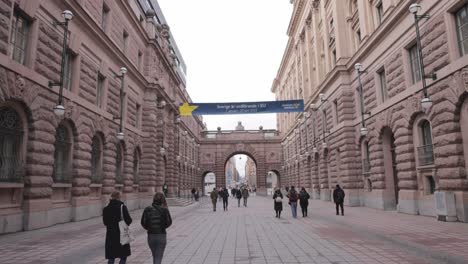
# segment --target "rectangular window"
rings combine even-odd
[[[335,48],[332,52],[332,62],[333,68],[336,64],[336,60],[337,60],[336,54],[336,50]]]
[[[381,1],[376,7],[377,17],[377,18],[379,25],[382,23],[384,13],[383,4]]]
[[[98,74],[97,86],[96,91],[96,105],[99,107],[103,106],[102,105],[102,97],[103,89],[105,78],[105,77],[100,74]]]
[[[71,90],[72,76],[74,56],[72,52],[69,49],[66,53],[65,58],[64,70],[63,75],[63,88],[69,90]]]
[[[20,12],[15,10],[12,23],[12,27],[10,45],[10,55],[13,60],[24,65],[25,64],[27,43],[29,32],[29,23],[20,13]]]
[[[410,60],[411,68],[412,80],[413,84],[414,84],[421,80],[420,66],[419,62],[419,58],[417,46],[416,44],[409,49]]]
[[[123,40],[122,38],[123,44],[123,50],[124,54],[126,52],[128,37],[129,36],[127,32],[125,31],[124,30],[122,37],[123,35]]]
[[[456,12],[456,23],[458,40],[460,51],[461,56],[463,56],[467,54],[468,48],[468,4],[466,4]]]
[[[339,115],[338,108],[338,104],[337,100],[334,100],[333,102],[335,117],[335,121],[337,125],[339,122]]]
[[[141,72],[142,66],[142,58],[143,54],[140,52],[138,52],[138,56],[137,65],[138,68]]]
[[[141,107],[138,103],[136,106],[136,121],[135,121],[137,129],[138,128],[140,128],[141,111]]]
[[[388,92],[386,82],[386,75],[385,70],[381,70],[378,74],[379,78],[380,88],[381,99],[383,103],[384,102],[388,99]]]
[[[102,29],[105,33],[107,29],[107,25],[109,14],[110,9],[104,4],[103,3],[102,9],[101,26]]]

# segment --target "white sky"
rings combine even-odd
[[[276,76],[288,39],[286,33],[292,10],[292,6],[288,0],[158,0],[162,10],[181,53],[187,66],[187,89],[194,103],[217,102],[233,102],[266,101],[274,100],[274,96],[270,91],[273,80]],[[261,125],[266,129],[276,129],[276,114],[261,114],[257,115],[238,115],[204,116],[204,120],[207,124],[209,130],[215,130],[219,125],[223,130],[234,129],[238,121],[242,121],[245,129],[257,129]]]

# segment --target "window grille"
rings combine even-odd
[[[21,166],[19,160],[22,132],[21,121],[19,115],[14,109],[8,107],[0,108],[0,182],[17,182],[22,180],[21,175]]]
[[[70,160],[69,160],[71,144],[69,134],[66,127],[60,124],[56,131],[55,151],[54,156],[54,160],[53,177],[55,182],[69,182],[70,178],[70,165],[69,167]]]

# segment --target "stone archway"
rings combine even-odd
[[[211,171],[215,173],[216,177],[216,187],[224,187],[226,180],[226,168],[225,166],[230,157],[239,154],[243,154],[248,156],[254,160],[256,166],[257,188],[257,193],[262,195],[266,194],[266,182],[267,172],[272,170],[280,172],[282,157],[281,139],[278,134],[265,136],[266,133],[272,133],[272,131],[262,130],[256,131],[207,131],[201,134],[205,137],[201,140],[200,155],[200,166],[206,171]],[[204,177],[203,174],[198,177]]]

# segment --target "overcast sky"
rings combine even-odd
[[[288,39],[286,33],[292,10],[292,6],[288,0],[158,0],[165,17],[170,27],[187,67],[187,89],[194,103],[217,102],[234,102],[267,101],[274,100],[274,95],[270,90],[280,64]],[[256,115],[237,115],[203,116],[209,130],[215,130],[219,125],[223,130],[234,129],[238,120],[243,122],[245,129],[257,129],[261,125],[266,129],[276,129],[276,114],[260,114]]]

